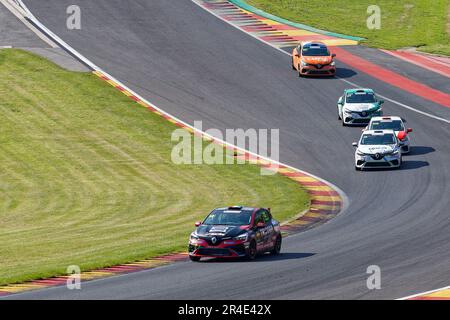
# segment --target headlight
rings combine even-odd
[[[199,239],[197,235],[195,233],[191,233],[190,238],[190,240],[198,240]]]
[[[399,153],[399,149],[397,149],[389,153],[384,154],[387,156],[391,156],[391,157],[393,156],[397,156]]]
[[[345,113],[350,114],[352,111],[346,108],[344,108],[343,111]]]
[[[329,64],[332,66],[335,66],[335,61],[333,61]]]
[[[248,233],[243,233],[245,234],[242,234],[233,238],[234,240],[241,241],[246,241],[248,237]]]
[[[310,65],[302,60],[301,62],[301,66],[307,66]]]
[[[358,156],[365,156],[365,153],[361,152],[357,150],[356,153]]]

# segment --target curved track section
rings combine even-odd
[[[285,239],[282,256],[263,258],[254,262],[196,263],[179,263],[166,267],[84,283],[82,289],[74,292],[61,287],[21,294],[11,298],[62,298],[205,299],[378,298],[391,299],[448,285],[450,274],[450,221],[449,217],[450,171],[448,164],[450,156],[450,130],[447,124],[386,102],[385,114],[401,114],[414,129],[412,155],[406,156],[402,170],[358,173],[354,171],[352,141],[358,140],[361,128],[343,128],[336,118],[336,99],[348,85],[339,79],[300,79],[291,70],[289,57],[235,29],[200,8],[189,0],[168,1],[76,0],[34,0],[25,2],[40,21],[92,61],[161,108],[189,123],[203,119],[204,128],[279,128],[281,161],[310,172],[334,183],[346,192],[350,199],[350,207],[342,214],[325,225]],[[345,65],[338,64],[340,76],[365,87],[372,87],[380,93],[410,106],[450,119],[450,110],[392,87],[365,74],[355,72]],[[66,30],[66,8],[73,4],[79,5],[82,11],[82,30]],[[382,272],[382,289],[369,291],[366,286],[366,270],[369,265],[379,265]]]

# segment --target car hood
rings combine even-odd
[[[202,225],[197,228],[196,232],[198,236],[205,237],[212,237],[214,236],[222,238],[225,237],[234,237],[242,233],[247,232],[244,230],[248,229],[248,226],[240,226],[220,225]]]
[[[358,112],[367,111],[374,109],[376,109],[379,107],[378,103],[346,103],[345,106],[345,108],[349,109],[349,110]]]
[[[302,59],[305,62],[309,64],[321,64],[323,65],[328,64],[332,62],[332,57],[330,56],[303,56]]]
[[[366,154],[375,154],[379,153],[382,154],[394,152],[396,145],[361,145],[358,147],[358,151],[359,151]]]

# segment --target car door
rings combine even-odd
[[[272,223],[272,219],[271,215],[267,210],[263,209],[261,215],[262,213],[262,218],[264,222],[265,226],[263,230],[262,231],[264,235],[264,246],[266,250],[270,250],[273,247],[275,239],[274,238],[275,231]]]
[[[298,68],[299,63],[300,65],[301,53],[301,45],[300,45],[296,47],[295,53],[296,53],[293,58],[295,68],[299,69]]]
[[[264,231],[264,227],[260,228],[256,226],[261,222],[264,223],[263,215],[262,214],[263,210],[258,210],[255,215],[254,222],[255,238],[257,246],[257,250],[260,252],[264,250],[266,246],[266,241]]]
[[[343,115],[343,109],[345,102],[345,92],[344,95],[339,98],[337,103],[338,109],[338,114],[341,119],[342,119]]]

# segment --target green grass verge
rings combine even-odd
[[[416,47],[420,50],[432,53],[450,55],[450,0],[401,0],[397,1],[387,0],[366,1],[354,0],[337,0],[321,1],[299,0],[246,0],[247,3],[274,15],[296,22],[312,26],[324,30],[366,38],[362,43],[371,47],[390,49],[396,49],[406,47]],[[378,5],[381,10],[381,30],[368,30],[366,23],[368,16],[367,11],[368,5]]]
[[[84,270],[128,262],[157,255],[186,249],[188,236],[193,229],[194,221],[201,219],[214,207],[235,204],[272,207],[276,219],[284,220],[297,214],[309,206],[308,194],[294,182],[280,175],[261,176],[259,167],[252,165],[176,165],[171,162],[170,154],[174,143],[170,138],[175,126],[143,108],[92,74],[68,72],[45,60],[24,51],[7,49],[0,52],[0,284],[10,283],[65,273],[67,266],[75,264]]]

